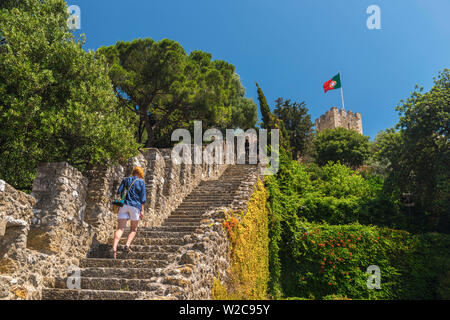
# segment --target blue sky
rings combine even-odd
[[[67,0],[68,5],[78,5],[81,9],[81,32],[86,35],[86,49],[96,49],[101,46],[114,44],[118,41],[149,37],[158,40],[165,38],[176,40],[189,52],[196,49],[212,53],[214,59],[223,59],[235,65],[249,96],[257,100],[255,81],[259,83],[272,107],[274,99],[281,97],[297,101],[305,101],[314,120],[333,106],[341,106],[340,90],[334,90],[324,94],[322,85],[341,70],[346,109],[362,113],[364,133],[374,138],[378,132],[396,124],[399,116],[394,109],[400,100],[407,98],[417,83],[429,90],[439,70],[450,67],[450,0],[444,0],[282,0],[121,0]],[[366,10],[373,3],[381,8],[381,30],[369,30],[366,26],[367,15]]]

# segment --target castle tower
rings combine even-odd
[[[349,130],[354,130],[362,135],[363,133],[362,121],[362,117],[360,113],[354,113],[351,111],[347,111],[344,109],[338,110],[338,107],[333,107],[318,119],[315,122],[316,131],[318,132],[322,131],[326,129],[334,129],[340,127],[345,128]]]

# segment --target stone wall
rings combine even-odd
[[[54,266],[58,266],[62,269],[78,262],[72,261],[71,252],[63,255],[55,254],[50,254],[49,250],[50,246],[44,240],[42,243],[46,249],[41,251],[28,248],[29,236],[36,218],[32,208],[36,205],[36,201],[34,197],[18,191],[2,181],[0,181],[0,222],[3,226],[0,236],[0,299],[40,299],[40,290],[45,282],[45,278],[55,276],[57,270]],[[61,219],[49,219],[48,224],[58,224]],[[49,234],[48,243],[51,243],[50,238],[54,240],[54,235]],[[84,234],[87,230],[75,231],[80,234]]]
[[[213,279],[218,278],[226,281],[230,264],[230,244],[225,230],[223,224],[227,212],[231,210],[236,212],[241,211],[245,212],[247,208],[247,204],[255,190],[258,179],[265,179],[260,174],[260,167],[255,166],[248,176],[242,177],[242,180],[235,195],[231,206],[214,209],[204,213],[201,225],[193,235],[186,236],[184,240],[186,244],[179,249],[173,261],[166,267],[160,271],[160,276],[156,281],[163,285],[172,286],[176,286],[176,291],[170,293],[180,299],[189,300],[207,300],[211,299],[212,293]]]
[[[78,265],[78,259],[85,257],[86,253],[91,248],[94,231],[92,227],[82,221],[84,211],[88,180],[77,170],[65,163],[43,164],[38,169],[37,177],[34,182],[32,195],[27,195],[7,185],[0,194],[0,220],[5,221],[6,227],[4,235],[0,238],[0,299],[40,299],[41,289],[45,284],[46,280],[58,276],[66,276],[69,268],[74,265]]]
[[[339,110],[335,107],[333,107],[318,119],[315,121],[316,131],[320,132],[327,129],[334,129],[340,127],[355,131],[363,135],[362,118],[360,113],[354,113],[351,111],[347,111],[343,109]]]
[[[139,166],[144,169],[147,195],[144,218],[140,226],[160,226],[169,215],[201,181],[220,178],[227,165],[196,165],[176,164],[171,162],[171,149],[147,149],[124,165],[101,166],[89,169],[83,174],[66,163],[42,164],[37,170],[37,177],[33,185],[33,191],[31,196],[18,191],[0,180],[0,299],[39,299],[42,287],[51,279],[57,277],[66,277],[71,266],[79,266],[79,259],[84,258],[111,239],[116,225],[116,216],[112,211],[112,201],[123,178],[131,173],[133,166]]]

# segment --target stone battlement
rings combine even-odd
[[[328,129],[334,129],[340,127],[345,128],[349,130],[354,130],[363,135],[362,121],[362,117],[360,113],[354,113],[351,111],[347,111],[344,109],[340,109],[340,111],[337,107],[333,107],[319,118],[315,121],[316,131],[319,132]]]

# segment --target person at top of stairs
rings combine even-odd
[[[120,240],[125,230],[128,220],[130,220],[130,232],[128,236],[125,248],[125,252],[131,252],[130,247],[136,235],[139,221],[143,219],[144,205],[146,201],[146,189],[144,180],[144,174],[143,169],[139,167],[134,167],[131,177],[124,178],[119,188],[117,193],[120,194],[126,193],[123,207],[121,207],[118,213],[118,227],[114,234],[113,251],[113,258],[116,259],[117,247]]]

